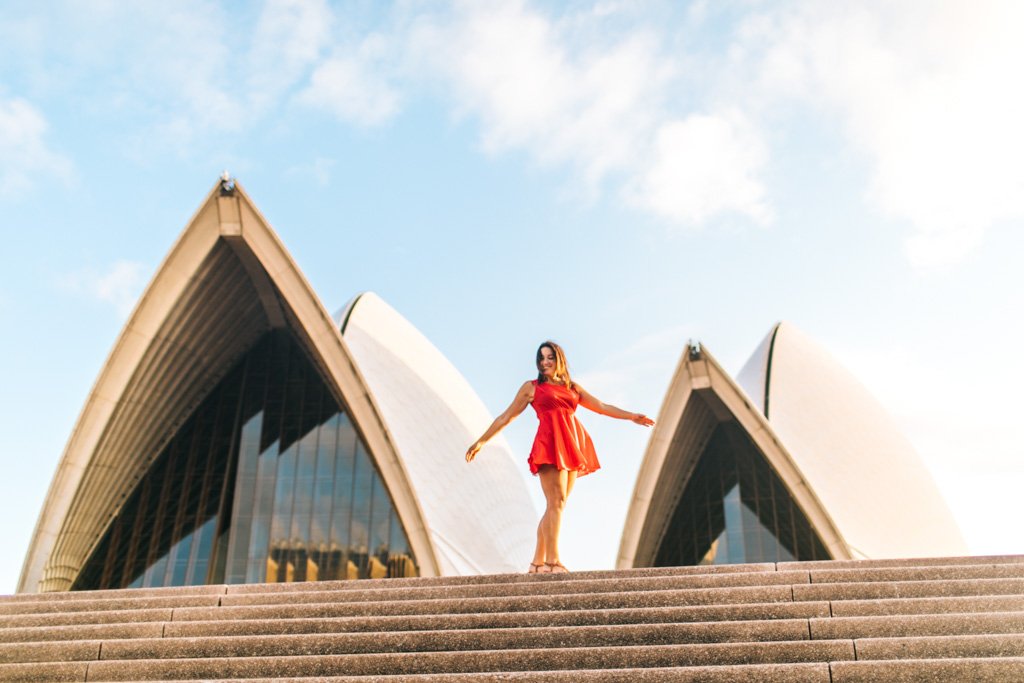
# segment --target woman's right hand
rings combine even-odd
[[[533,399],[534,388],[532,381],[526,381],[520,388],[511,405],[493,421],[491,425],[477,441],[467,450],[465,458],[467,463],[471,462],[486,443],[496,435],[528,406]]]

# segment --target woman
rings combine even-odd
[[[528,573],[565,573],[569,570],[559,561],[558,538],[563,508],[577,476],[583,476],[600,468],[591,439],[574,414],[578,404],[600,414],[631,421],[650,428],[655,422],[643,414],[632,413],[599,401],[570,379],[565,353],[558,344],[545,340],[536,353],[537,379],[524,383],[511,404],[467,451],[465,460],[470,463],[486,442],[497,434],[532,403],[539,420],[538,430],[528,461],[531,472],[539,477],[546,501],[546,510],[538,526],[536,551]]]

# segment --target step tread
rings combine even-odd
[[[225,658],[218,659],[120,660],[92,662],[89,666],[89,680],[141,680],[168,677],[229,678],[325,675],[356,675],[464,672],[533,671],[580,669],[636,668],[754,663],[830,662],[854,657],[852,641],[796,641],[747,644],[726,643],[612,647],[528,649],[463,652],[444,652]]]
[[[509,574],[287,584],[200,586],[0,596],[0,681],[13,680],[274,680],[390,682],[534,680],[543,681],[825,681],[845,683],[868,680],[1024,680],[1024,556],[1009,556],[736,565],[582,572],[544,576]]]
[[[829,604],[824,602],[776,602],[745,605],[633,608],[555,611],[362,617],[345,617],[321,619],[255,619],[204,621],[161,621],[119,624],[40,625],[2,630],[6,642],[32,642],[81,639],[113,639],[143,637],[188,637],[230,635],[270,635],[281,634],[474,629],[549,626],[567,627],[589,625],[642,624],[773,620],[829,616]]]
[[[734,605],[708,605],[551,611],[382,616],[373,618],[345,617],[322,619],[241,620],[225,621],[177,621],[167,624],[164,632],[166,637],[217,635],[219,631],[228,630],[257,634],[263,632],[318,633],[403,630],[509,628],[515,627],[607,625],[618,624],[703,623],[824,617],[829,615],[828,602],[775,602]]]
[[[644,592],[709,588],[754,587],[800,584],[808,584],[808,572],[789,571],[785,572],[750,572],[684,576],[591,579],[519,582],[500,584],[410,587],[337,590],[314,590],[280,593],[229,593],[220,598],[223,606],[343,602],[376,601],[386,597],[390,601],[444,599],[469,599],[474,598],[549,595],[572,593],[625,592]]]
[[[895,581],[878,583],[863,582],[825,583],[792,586],[795,600],[829,600],[934,597],[951,597],[977,595],[1024,595],[1024,578],[977,578],[962,580]]]
[[[173,611],[173,620],[212,620],[242,618],[271,618],[365,616],[388,614],[433,614],[583,609],[597,609],[686,605],[739,604],[793,601],[792,586],[710,588],[631,592],[562,594],[526,596],[466,598],[461,600],[443,599],[393,601],[376,601],[261,605],[179,608]]]
[[[976,556],[934,557],[912,558],[870,559],[799,561],[780,562],[775,565],[780,569],[803,568],[801,569],[830,568],[835,569],[849,567],[869,568],[874,567],[904,567],[949,566],[979,564],[1024,564],[1024,555],[984,555]]]
[[[1024,634],[1024,611],[1016,612],[882,616],[809,618],[812,639],[875,638],[887,638],[913,636]]]
[[[495,650],[613,647],[688,644],[790,642],[810,639],[806,620],[790,620],[671,624],[639,624],[608,626],[583,626],[571,628],[525,628],[448,631],[411,631],[391,633],[302,634],[266,636],[232,636],[189,638],[142,638],[130,640],[90,640],[0,644],[0,662],[41,662],[71,660],[104,660],[222,658],[422,652],[467,652]]]
[[[482,673],[461,673],[367,676],[324,676],[293,678],[222,679],[205,682],[208,683],[365,683],[397,683],[405,681],[412,683],[463,683],[469,681],[484,683],[503,681],[535,681],[539,683],[638,683],[671,681],[681,683],[829,683],[829,663],[786,663],[782,664],[751,664],[681,667],[627,668],[600,670],[575,669],[548,671]]]
[[[910,581],[963,580],[994,578],[1024,578],[1024,564],[985,564],[981,565],[917,567],[846,568],[822,570],[810,569],[811,584],[889,581],[905,582]]]
[[[898,681],[902,683],[930,683],[950,681],[970,681],[974,683],[1001,683],[1024,680],[1024,657],[999,658],[914,659],[910,660],[869,661],[865,660],[857,661],[835,662],[829,664],[832,683],[876,683],[880,681]]]
[[[933,659],[961,657],[1018,657],[1024,654],[1024,634],[1004,634],[990,635],[975,635],[921,636],[908,637],[866,638],[854,640],[858,660],[905,659]]]
[[[973,596],[872,599],[864,600],[843,600],[830,602],[832,615],[837,617],[850,616],[877,616],[919,614],[1024,611],[1024,595],[985,595]]]

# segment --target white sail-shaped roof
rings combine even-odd
[[[499,436],[487,444],[472,465],[463,460],[466,449],[487,427],[493,418],[460,372],[410,323],[374,293],[365,293],[353,300],[337,317],[344,339],[374,399],[420,503],[425,523],[443,573],[456,575],[520,571],[532,555],[537,516],[518,467],[505,440]]]
[[[931,475],[883,407],[858,380],[814,342],[790,323],[780,323],[769,333],[738,375],[739,382],[784,444],[802,474],[834,522],[854,557],[885,558],[966,554],[967,549],[960,532]]]
[[[334,322],[272,229],[239,185],[223,183],[215,186],[161,265],[123,329],[88,398],[53,479],[26,556],[18,588],[19,592],[68,590],[108,526],[169,438],[237,359],[267,330],[288,327],[303,345],[334,396],[343,404],[361,433],[393,501],[423,576],[441,573],[434,546],[427,534],[420,505],[371,394]]]
[[[704,346],[695,343],[685,348],[661,407],[638,474],[625,523],[617,560],[618,569],[652,566],[670,520],[714,430],[722,423],[733,422],[746,434],[754,448],[773,470],[830,555],[836,559],[850,559],[850,554],[837,527],[811,485],[804,477],[792,455],[759,409],[736,382],[726,373]]]

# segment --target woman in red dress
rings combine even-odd
[[[600,414],[631,421],[650,428],[655,422],[643,414],[632,413],[599,401],[570,379],[564,351],[555,343],[547,340],[537,349],[536,360],[538,378],[523,384],[512,403],[467,451],[465,460],[470,463],[483,446],[531,404],[537,413],[539,426],[528,460],[531,472],[539,477],[547,505],[538,527],[536,551],[528,573],[564,573],[568,571],[559,559],[558,538],[563,509],[577,477],[596,471],[600,467],[592,441],[574,413],[578,404]]]

